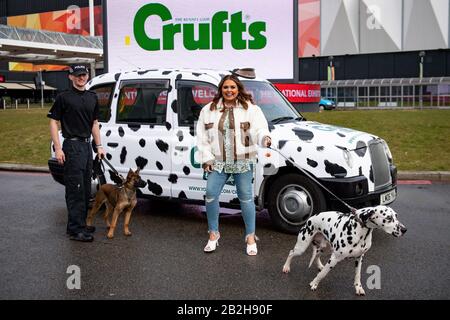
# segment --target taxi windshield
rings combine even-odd
[[[243,83],[247,92],[251,93],[255,103],[257,105],[261,108],[268,122],[274,124],[285,121],[300,120],[303,118],[277,89],[269,83],[260,81],[256,81],[242,80]]]

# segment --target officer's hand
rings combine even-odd
[[[55,150],[55,155],[57,160],[60,165],[63,165],[65,161],[65,155],[62,149],[57,149],[59,150]]]
[[[106,154],[104,149],[102,148],[104,147],[99,146],[101,147],[97,147],[97,153],[99,158],[101,159],[105,158]]]

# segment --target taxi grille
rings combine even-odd
[[[392,180],[390,172],[390,167],[388,159],[383,146],[380,140],[374,140],[369,144],[369,148],[372,162],[372,168],[371,177],[375,185],[375,190],[379,190],[391,184],[392,184]]]

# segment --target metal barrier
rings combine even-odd
[[[322,97],[334,100],[337,107],[344,108],[435,108],[450,107],[450,77],[433,77],[431,78],[403,78],[381,79],[345,80],[303,82],[311,84],[320,84]]]

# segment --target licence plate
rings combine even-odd
[[[396,189],[394,189],[390,191],[382,194],[380,196],[380,205],[385,205],[393,202],[396,198]]]

